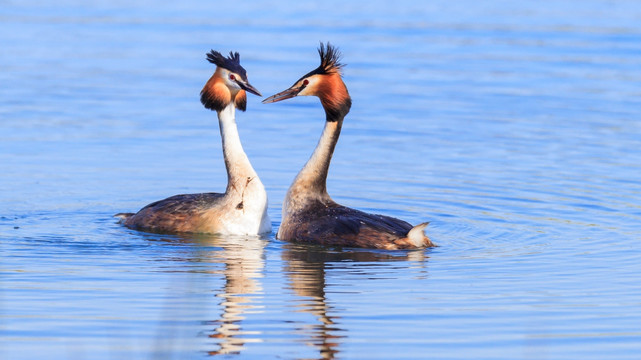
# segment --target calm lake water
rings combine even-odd
[[[12,359],[316,359],[638,359],[641,352],[641,6],[637,1],[381,1],[304,3],[296,2],[109,1],[0,1],[0,359]],[[355,208],[402,218],[412,223],[431,221],[427,232],[439,248],[406,252],[326,249],[285,243],[275,239],[286,189],[315,146],[325,119],[317,99],[303,98],[263,106],[259,97],[248,97],[248,112],[236,114],[244,147],[267,188],[274,233],[261,238],[153,235],[122,228],[111,216],[117,212],[136,211],[150,202],[181,193],[224,191],[226,180],[216,116],[199,104],[199,91],[214,69],[204,58],[208,50],[239,51],[250,80],[266,97],[285,88],[318,65],[318,41],[329,41],[341,48],[346,66],[344,77],[353,101],[330,171],[329,191],[338,202]]]

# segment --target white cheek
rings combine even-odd
[[[231,89],[239,90],[241,89],[237,82],[234,81],[229,78],[227,78],[225,84]]]
[[[308,96],[309,94],[309,88],[307,87],[305,88],[296,95],[298,96]]]

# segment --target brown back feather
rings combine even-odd
[[[355,247],[389,249],[399,248],[395,243],[395,241],[406,237],[408,232],[412,229],[412,225],[402,220],[382,215],[370,214],[333,203],[329,204],[318,203],[311,205],[294,216],[286,223],[281,224],[279,231],[280,240],[318,244],[328,246]]]

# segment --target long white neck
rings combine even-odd
[[[321,137],[315,149],[310,158],[296,177],[289,190],[287,196],[283,211],[289,211],[305,203],[310,200],[330,201],[331,199],[327,192],[326,182],[329,168],[332,156],[341,131],[342,123],[342,119],[335,121],[326,121]]]
[[[233,102],[218,113],[219,123],[222,140],[224,160],[228,175],[228,184],[226,194],[235,189],[235,184],[239,183],[246,184],[249,178],[255,178],[257,175],[243,149],[235,120],[235,107]]]

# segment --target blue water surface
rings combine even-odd
[[[637,1],[376,1],[245,1],[240,2],[64,1],[0,1],[0,359],[12,359],[309,359],[638,359],[641,349],[641,6]],[[151,235],[123,228],[111,216],[178,193],[223,192],[226,182],[216,115],[199,104],[199,91],[214,70],[204,57],[209,50],[238,51],[251,83],[267,96],[284,89],[318,65],[318,41],[330,41],[343,51],[345,81],[354,101],[333,159],[328,182],[329,193],[340,203],[366,211],[398,217],[415,224],[429,220],[428,235],[439,247],[422,251],[382,251],[322,248],[285,243],[275,239],[284,193],[317,142],[325,119],[317,99],[301,98],[264,106],[258,96],[248,97],[248,112],[236,114],[244,148],[268,190],[274,233],[261,237]]]

